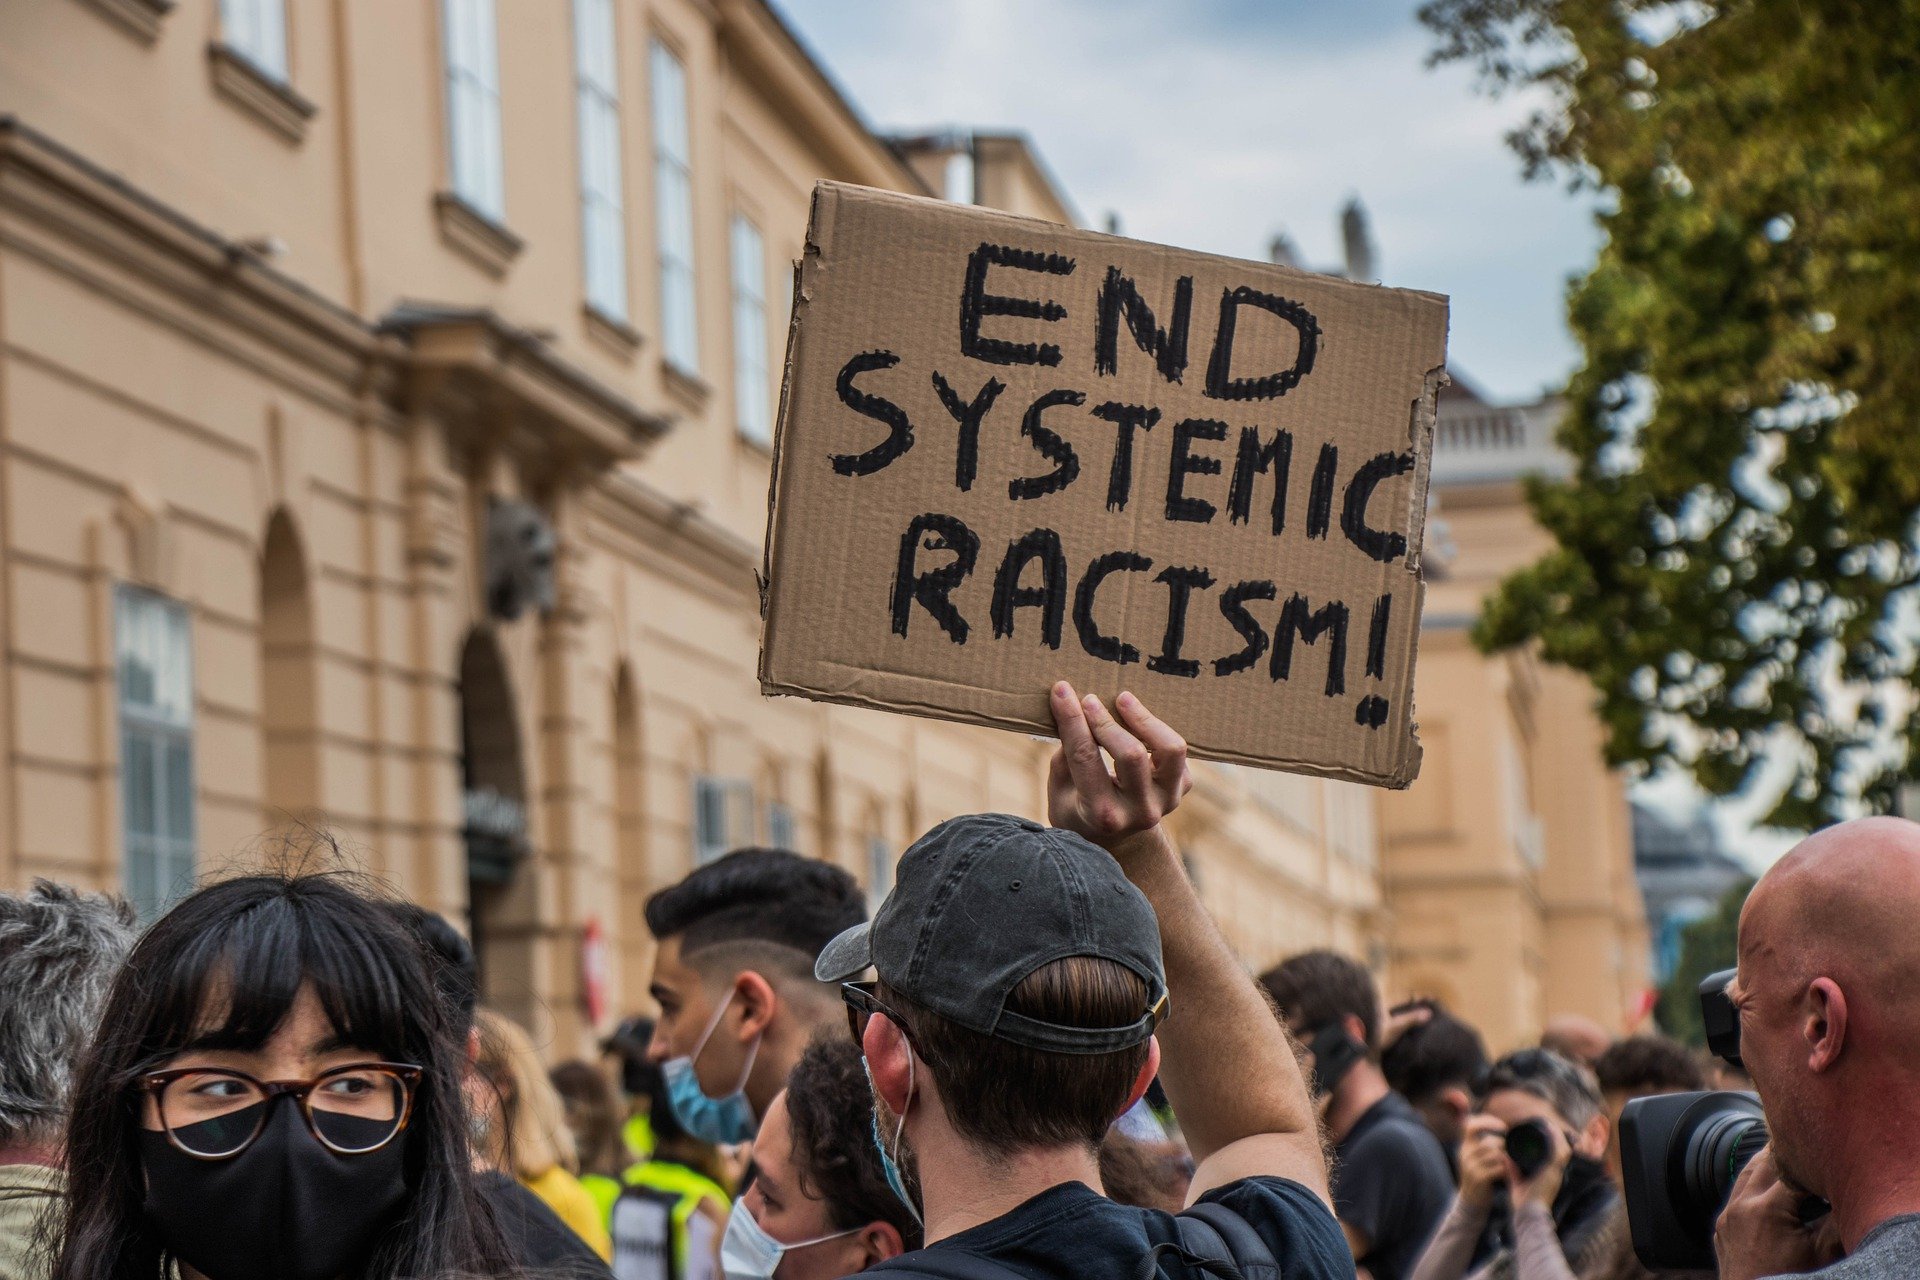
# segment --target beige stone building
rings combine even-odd
[[[761,0],[5,0],[0,18],[0,887],[43,876],[128,889],[149,911],[192,881],[253,864],[289,815],[325,824],[371,872],[473,929],[487,994],[565,1054],[645,995],[644,896],[727,846],[769,840],[839,861],[880,892],[899,848],[938,818],[983,807],[1039,812],[1044,744],[1013,735],[758,696],[756,582],[790,263],[800,250],[811,183],[824,177],[984,201],[1060,220],[1072,211],[1023,142],[1000,134],[885,141],[870,131]],[[1322,942],[1387,960],[1376,794],[1312,780],[1205,767],[1179,828],[1205,894],[1251,963]]]
[[[1483,598],[1500,578],[1539,557],[1551,545],[1526,508],[1520,480],[1529,473],[1564,474],[1568,461],[1551,443],[1560,410],[1553,401],[1515,407],[1490,404],[1462,380],[1441,395],[1427,555],[1428,584],[1417,683],[1425,762],[1411,789],[1382,796],[1384,891],[1392,909],[1390,988],[1397,995],[1438,995],[1482,1029],[1496,1052],[1527,1042],[1553,1013],[1582,1013],[1614,1031],[1627,1031],[1647,1010],[1650,964],[1644,907],[1633,873],[1631,823],[1622,778],[1600,767],[1602,735],[1586,680],[1520,649],[1489,658],[1478,653],[1467,636]]]

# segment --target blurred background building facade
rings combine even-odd
[[[0,754],[0,886],[43,876],[127,889],[149,912],[184,885],[270,856],[262,836],[296,817],[332,831],[371,872],[473,930],[489,999],[565,1049],[644,1000],[646,894],[733,845],[776,842],[840,862],[882,894],[900,848],[933,822],[965,810],[1041,811],[1045,744],[1018,736],[758,695],[758,558],[791,278],[813,182],[827,177],[1075,221],[1072,205],[1022,138],[1002,133],[889,138],[873,133],[763,0],[11,0],[0,7]],[[1430,595],[1421,694],[1428,771],[1404,797],[1305,778],[1204,765],[1177,830],[1205,896],[1250,965],[1323,944],[1369,957],[1393,990],[1447,994],[1504,1045],[1563,1008],[1621,1024],[1646,970],[1622,798],[1576,686],[1524,657],[1479,658],[1460,631],[1475,591],[1527,549],[1519,504],[1451,507],[1435,487],[1462,554]]]

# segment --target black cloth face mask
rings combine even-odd
[[[257,1104],[273,1110],[255,1142],[234,1158],[201,1160],[176,1148],[162,1131],[141,1132],[141,1159],[146,1178],[144,1214],[167,1250],[210,1280],[338,1280],[363,1265],[380,1231],[408,1194],[404,1173],[405,1135],[375,1151],[343,1157],[321,1144],[308,1129],[291,1094]],[[377,1141],[390,1125],[354,1117],[329,1117],[330,1126],[368,1126],[368,1141]]]

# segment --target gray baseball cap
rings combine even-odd
[[[1166,1011],[1166,984],[1156,916],[1108,853],[1076,834],[1005,814],[960,816],[933,828],[902,855],[893,888],[870,922],[852,927],[828,943],[817,959],[814,975],[823,982],[844,982],[873,967],[889,989],[970,1030],[1044,1051],[1073,1054],[1106,1053],[1144,1043]],[[1021,982],[1050,962],[1073,956],[1101,957],[1121,965],[1142,979],[1148,995],[1137,1019],[1116,1027],[1086,1028],[1046,1022],[1006,1011],[1006,999]]]

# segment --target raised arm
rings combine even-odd
[[[1052,689],[1051,704],[1061,743],[1050,765],[1049,820],[1107,849],[1152,905],[1158,917],[1170,999],[1170,1014],[1160,1029],[1161,1079],[1198,1163],[1189,1197],[1258,1174],[1293,1179],[1328,1200],[1328,1170],[1315,1112],[1290,1036],[1207,913],[1160,821],[1191,788],[1186,742],[1129,693],[1120,694],[1112,714],[1096,697],[1081,698],[1064,681]]]

